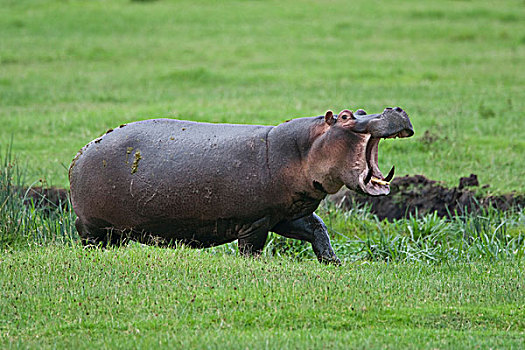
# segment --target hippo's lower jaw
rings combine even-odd
[[[384,177],[379,168],[378,163],[378,146],[381,138],[370,137],[367,144],[365,154],[366,164],[365,168],[359,177],[359,186],[361,191],[366,194],[373,196],[388,195],[390,191],[390,182],[394,176],[395,166],[392,167],[386,177]],[[401,131],[382,138],[396,138],[398,137],[402,138],[412,136],[407,134],[403,131]]]

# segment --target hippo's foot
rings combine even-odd
[[[82,245],[87,248],[95,248],[100,247],[104,248],[110,246],[116,246],[121,245],[125,242],[121,235],[116,230],[112,229],[100,228],[96,228],[92,226],[85,225],[78,217],[75,222],[75,226],[80,237]],[[105,227],[109,227],[109,225],[104,225]]]
[[[312,247],[317,258],[321,263],[339,265],[341,264],[341,262],[335,253],[331,245],[329,236],[326,227],[319,217],[318,218],[322,224],[322,228],[318,228],[315,232],[314,240],[311,241]]]
[[[305,240],[311,243],[315,254],[320,262],[339,265],[340,261],[337,257],[331,245],[327,229],[320,217],[313,213],[306,217],[291,221],[283,221],[273,227],[271,231],[289,238]]]
[[[336,256],[334,252],[332,250],[331,254],[329,253],[321,254],[317,255],[318,261],[324,264],[330,264],[337,265],[341,265],[341,263],[340,259]]]

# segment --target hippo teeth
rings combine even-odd
[[[395,171],[395,166],[393,166],[384,180],[388,182],[390,182],[392,179],[394,175]]]
[[[382,180],[378,178],[374,177],[372,177],[371,180],[372,183],[374,183],[385,186],[390,184],[390,182]]]
[[[393,166],[389,172],[387,176],[387,177],[382,180],[374,176],[372,176],[372,171],[370,171],[364,181],[365,185],[370,181],[373,183],[385,186],[390,185],[390,181],[391,181],[394,175],[395,170],[395,166]]]

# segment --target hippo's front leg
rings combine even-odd
[[[337,257],[331,245],[327,229],[321,218],[314,213],[310,215],[293,221],[282,221],[272,228],[271,231],[286,237],[295,239],[304,240],[310,242],[317,257],[320,262],[329,263],[340,264],[340,261]]]

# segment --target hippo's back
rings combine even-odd
[[[73,162],[70,169],[71,196],[74,210],[82,221],[99,220],[117,228],[132,228],[154,222],[172,221],[189,222],[193,220],[210,222],[230,218],[257,217],[267,201],[265,190],[269,180],[267,161],[267,136],[272,127],[244,125],[212,124],[166,119],[156,119],[131,123],[120,127],[91,142],[81,150]],[[247,206],[246,202],[252,202],[253,206]]]

